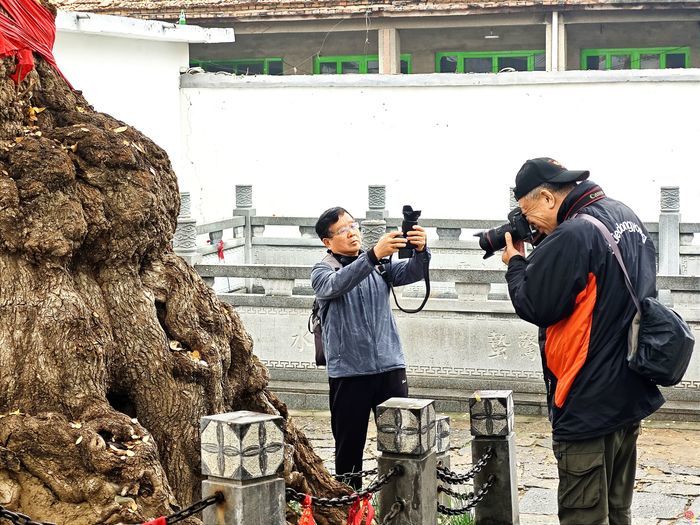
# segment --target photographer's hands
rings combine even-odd
[[[375,256],[379,259],[387,257],[397,252],[401,248],[405,247],[409,240],[418,253],[424,251],[427,241],[427,236],[425,231],[421,226],[415,225],[411,231],[407,235],[405,239],[401,231],[389,232],[381,237],[373,249]]]
[[[525,249],[524,244],[522,240],[517,241],[514,243],[512,239],[512,235],[509,233],[505,233],[505,238],[506,246],[503,252],[502,259],[504,264],[508,265],[510,260],[513,256],[518,255],[525,257]]]

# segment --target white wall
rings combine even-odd
[[[552,156],[571,169],[589,169],[593,180],[602,185],[609,195],[627,202],[646,220],[658,219],[660,185],[680,185],[683,220],[700,221],[700,104],[700,70],[635,72],[514,73],[495,75],[419,75],[388,77],[317,77],[238,78],[222,75],[186,75],[182,81],[183,109],[189,157],[198,186],[193,188],[193,202],[203,220],[212,220],[231,213],[234,201],[234,184],[254,184],[254,204],[259,214],[315,216],[331,205],[343,205],[360,216],[367,208],[367,184],[387,184],[387,207],[395,217],[406,202],[422,210],[425,218],[505,218],[508,206],[508,191],[521,164],[530,157]]]
[[[167,151],[180,180],[181,191],[188,186],[186,165],[182,162],[182,142],[179,85],[180,69],[189,65],[188,43],[160,41],[65,32],[58,30],[54,52],[59,67],[75,89],[82,90],[86,99],[99,111],[107,113],[138,129]]]

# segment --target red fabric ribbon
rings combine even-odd
[[[17,58],[17,66],[11,77],[15,83],[20,83],[34,66],[34,60],[32,52],[37,52],[60,73],[58,69],[52,52],[56,34],[55,20],[53,14],[35,0],[0,0],[0,6],[6,11],[7,15],[0,13],[0,57],[11,56]]]
[[[224,260],[224,242],[223,240],[219,240],[216,245],[217,249],[217,251],[218,259],[222,261]]]
[[[375,512],[371,502],[372,493],[369,493],[355,501],[349,510],[347,525],[362,525],[364,520],[364,525],[371,525],[374,518]]]
[[[143,525],[167,525],[166,518],[164,517],[160,517],[153,520],[144,523]]]
[[[304,499],[302,503],[302,507],[303,509],[298,525],[316,525],[312,512],[312,501],[311,496],[307,494]]]

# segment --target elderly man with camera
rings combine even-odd
[[[540,344],[550,420],[553,428],[553,447],[559,470],[558,512],[561,525],[629,525],[636,466],[636,443],[641,421],[659,408],[665,401],[656,386],[627,367],[628,330],[637,311],[626,288],[623,271],[606,239],[594,223],[596,218],[613,236],[628,272],[632,288],[640,300],[656,294],[655,248],[644,225],[628,206],[607,196],[599,186],[588,180],[589,171],[569,171],[551,158],[538,158],[526,161],[516,176],[515,193],[520,209],[503,235],[505,246],[502,260],[508,266],[506,278],[512,303],[518,316],[540,328]],[[536,247],[526,258],[521,239],[513,242],[513,236],[535,243]],[[502,247],[493,233],[487,236],[489,249]]]
[[[392,397],[408,397],[408,390],[404,356],[389,302],[390,285],[405,285],[420,281],[427,273],[431,255],[426,246],[426,232],[415,223],[404,233],[400,231],[385,233],[369,251],[361,251],[361,237],[358,223],[344,208],[335,207],[323,212],[315,226],[316,232],[328,250],[328,255],[313,267],[311,279],[318,303],[330,390],[329,397],[332,431],[335,441],[335,469],[338,476],[361,471],[370,411],[375,411],[376,406]],[[407,259],[392,262],[385,259],[411,246],[415,249],[415,254]],[[358,477],[349,477],[350,484],[355,488],[360,488],[362,480]]]

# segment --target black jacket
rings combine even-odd
[[[569,441],[587,439],[607,434],[650,415],[662,405],[664,400],[657,387],[628,368],[626,360],[628,330],[636,310],[625,284],[622,270],[601,232],[592,224],[574,215],[584,213],[595,217],[608,227],[619,246],[631,281],[640,299],[656,295],[656,273],[655,248],[645,227],[632,210],[622,203],[607,197],[596,184],[586,180],[567,195],[559,210],[557,227],[526,259],[519,256],[511,257],[506,274],[511,300],[519,317],[540,327],[540,347],[554,440]]]

